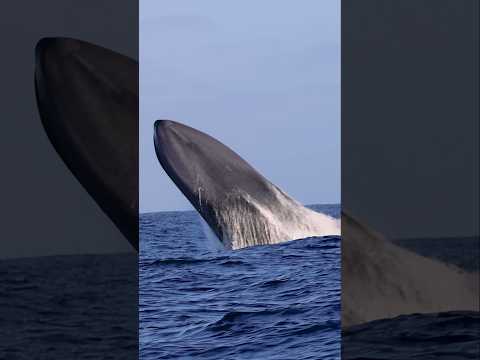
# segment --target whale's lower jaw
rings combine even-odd
[[[226,249],[239,249],[252,246],[274,244],[315,236],[340,235],[339,221],[323,214],[318,213],[301,205],[273,186],[272,191],[275,196],[275,201],[267,203],[256,200],[248,194],[238,191],[230,194],[223,201],[200,212]]]

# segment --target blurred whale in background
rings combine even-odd
[[[35,85],[38,107],[43,125],[52,144],[69,169],[138,252],[138,63],[132,59],[102,47],[82,41],[69,38],[44,38],[37,43],[36,50]]]
[[[265,178],[233,151],[209,135],[177,122],[166,120],[157,120],[154,125],[154,145],[159,162],[169,176],[206,222],[224,247],[228,249],[237,249],[257,245],[271,244],[314,236],[333,235],[341,234],[338,220],[326,215],[318,213],[303,206]]]
[[[437,313],[453,311],[479,311],[479,271],[467,272],[458,267],[434,259],[425,257],[398,246],[366,226],[364,222],[354,217],[344,209],[342,213],[342,327],[345,328],[379,319],[392,318],[401,315],[423,313]]]

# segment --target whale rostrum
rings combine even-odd
[[[168,120],[157,120],[154,124],[154,145],[158,160],[168,175],[200,214],[226,249],[237,249],[249,246],[271,244],[313,236],[336,235],[340,233],[339,222],[333,218],[306,208],[269,181],[232,150],[209,135],[177,122]]]

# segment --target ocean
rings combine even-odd
[[[137,254],[112,254],[110,255],[72,255],[50,256],[3,260],[0,261],[0,359],[10,360],[95,359],[129,360],[138,358]]]
[[[197,214],[193,212],[161,212],[141,215],[141,252],[138,266],[136,254],[86,255],[69,255],[0,260],[0,359],[136,359],[140,350],[140,359],[261,359],[316,360],[341,358],[348,360],[375,359],[478,359],[480,352],[480,311],[455,311],[439,313],[402,315],[391,319],[380,319],[344,329],[340,340],[340,237],[309,238],[276,245],[252,247],[234,251],[212,251],[205,248],[206,238]],[[416,252],[474,272],[479,270],[480,243],[478,237],[434,241],[412,239],[397,243]],[[339,206],[313,206],[317,210],[339,217]]]
[[[394,318],[377,320],[350,327],[342,332],[342,360],[351,360],[380,359],[391,360],[417,359],[422,360],[465,360],[469,359],[476,360],[480,359],[480,312],[472,311],[452,311],[437,313],[400,315]]]
[[[267,360],[340,359],[340,236],[313,237],[274,245],[252,247],[234,251],[218,250],[209,250],[206,237],[198,214],[193,211],[148,213],[140,215],[139,304],[139,313],[140,358],[144,360],[157,359],[232,359]],[[340,214],[340,205],[313,205],[312,209],[338,218]]]

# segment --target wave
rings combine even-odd
[[[479,351],[478,340],[480,336],[480,312],[445,312],[439,313],[403,315],[392,319],[381,319],[352,327],[342,332],[342,359],[349,360],[372,359],[386,359],[399,360],[415,358],[420,359],[478,359]]]
[[[206,242],[196,212],[183,213],[163,213],[143,215],[149,219],[156,218],[156,231],[146,230],[141,227],[140,278],[139,284],[140,350],[141,357],[147,359],[171,358],[220,359],[254,358],[259,359],[291,359],[300,357],[307,359],[338,359],[340,352],[340,237],[317,237],[266,246],[255,246],[233,251],[225,250],[218,252],[205,251]],[[179,233],[161,231],[183,225]],[[319,211],[338,214],[337,210],[331,211],[326,207],[318,206]]]

